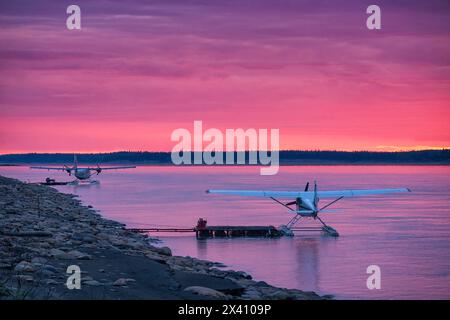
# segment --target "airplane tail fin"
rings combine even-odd
[[[319,199],[317,193],[317,183],[318,182],[314,181],[314,205],[316,209],[319,201]]]
[[[76,169],[78,165],[77,157],[75,153],[74,155],[74,169]]]

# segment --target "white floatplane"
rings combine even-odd
[[[309,191],[309,181],[303,191],[266,191],[244,190],[207,190],[207,193],[216,194],[255,197],[262,197],[269,198],[288,209],[294,216],[287,224],[280,227],[284,235],[293,236],[293,226],[302,218],[312,218],[319,221],[322,225],[322,231],[327,234],[333,236],[339,236],[338,232],[333,228],[325,223],[319,216],[319,213],[323,212],[330,206],[340,200],[347,197],[352,197],[374,195],[380,195],[392,193],[412,192],[409,188],[384,189],[352,190],[318,191],[316,181],[314,184],[314,191]],[[325,198],[335,198],[334,200],[319,208],[319,200]],[[277,200],[283,198],[294,199],[296,200],[286,203]],[[295,209],[290,206],[295,205]]]
[[[136,168],[136,166],[128,166],[106,167],[101,167],[98,165],[95,167],[86,167],[84,168],[78,167],[78,163],[76,155],[74,155],[74,162],[72,167],[65,165],[61,167],[53,167],[33,166],[29,168],[34,169],[56,170],[65,171],[71,176],[72,174],[78,179],[73,182],[83,181],[87,181],[92,183],[96,183],[98,181],[90,181],[91,176],[96,173],[96,175],[100,174],[103,170],[112,170],[123,169]]]

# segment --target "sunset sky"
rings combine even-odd
[[[391,1],[212,0],[194,1],[186,0],[130,1],[110,0],[88,1],[14,1],[0,2],[0,154],[20,152],[96,152],[124,150],[170,151],[176,143],[170,140],[171,132],[178,128],[193,129],[193,120],[202,120],[205,128],[279,128],[281,149],[393,150],[449,147],[450,143],[450,1]],[[66,29],[66,7],[74,3],[81,7],[82,30]],[[366,29],[366,7],[377,3],[381,8],[382,30]]]

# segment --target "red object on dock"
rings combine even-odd
[[[197,224],[196,228],[194,229],[199,230],[205,230],[207,227],[207,220],[202,218],[199,218]]]

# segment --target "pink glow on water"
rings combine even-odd
[[[414,192],[406,194],[343,200],[335,204],[336,212],[323,213],[322,218],[341,233],[337,239],[315,235],[276,239],[218,239],[197,241],[193,235],[159,235],[165,245],[170,246],[177,255],[187,255],[223,262],[231,268],[251,273],[256,279],[280,286],[316,291],[325,294],[334,294],[339,298],[398,299],[450,298],[450,210],[448,204],[450,200],[450,168],[445,166],[328,166],[282,167],[277,176],[259,176],[259,167],[143,167],[135,170],[103,173],[98,178],[101,184],[88,186],[62,186],[58,190],[79,194],[85,203],[94,205],[106,217],[124,222],[130,227],[167,226],[192,227],[200,216],[206,218],[210,225],[226,224],[233,225],[284,225],[290,218],[285,209],[269,200],[208,195],[203,191],[212,188],[302,190],[306,181],[317,179],[320,190],[362,188],[410,187]],[[69,178],[64,174],[33,171],[23,167],[0,168],[0,174],[39,182],[49,175],[63,181]],[[372,264],[380,265],[382,272],[382,290],[368,290],[366,286],[366,267]]]

